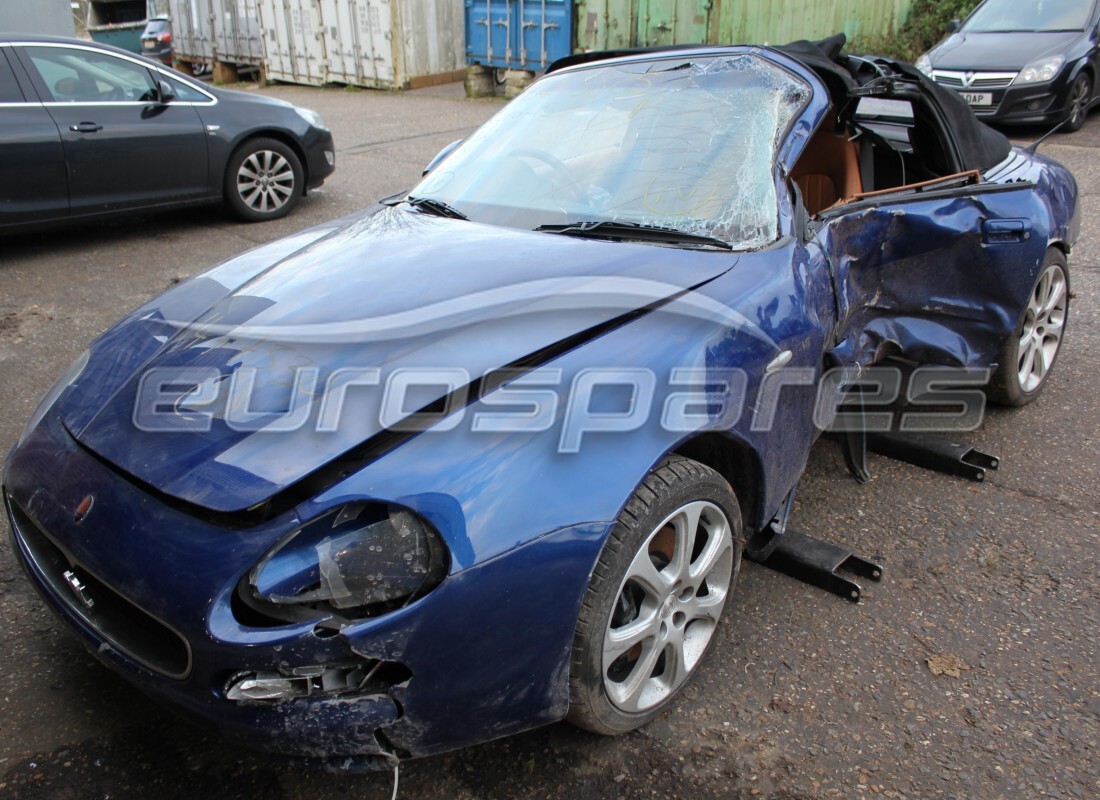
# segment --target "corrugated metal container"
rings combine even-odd
[[[384,0],[321,0],[322,17],[324,21],[323,34],[327,59],[327,81],[356,85],[391,86],[395,77],[394,61],[385,55],[392,52],[393,31],[389,3]]]
[[[214,40],[209,0],[169,0],[169,14],[171,19],[173,42],[173,56],[178,60],[192,62],[208,62],[214,59]]]
[[[214,56],[216,60],[236,64],[262,64],[263,53],[257,0],[211,0],[211,16],[214,34]]]
[[[545,69],[550,63],[573,52],[572,30],[573,8],[572,0],[465,0],[466,63],[490,67],[533,71]]]
[[[327,74],[325,49],[321,31],[320,6],[312,2],[302,3],[295,0],[260,0],[259,4],[264,60],[269,78],[313,85],[324,84]]]
[[[229,64],[262,64],[263,54],[257,0],[170,0],[170,13],[172,20],[175,57],[185,62],[217,61]]]
[[[376,88],[400,88],[460,78],[463,65],[462,0],[258,0],[266,75],[272,79],[315,85],[333,82]]]
[[[743,43],[784,43],[795,40],[821,38],[842,31],[850,36],[886,34],[900,26],[907,18],[911,0],[786,0],[768,3],[757,0],[576,0],[575,47],[577,51],[705,42],[726,44]]]
[[[32,2],[0,2],[0,30],[13,33],[44,34],[66,36],[74,36],[74,22],[69,0],[36,0]]]

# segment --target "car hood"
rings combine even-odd
[[[393,416],[421,410],[506,364],[532,367],[701,284],[731,269],[736,254],[571,238],[434,217],[397,207],[351,223],[318,239],[271,245],[180,286],[131,315],[94,343],[87,368],[56,407],[63,424],[85,448],[159,492],[218,512],[251,509],[353,449],[361,460],[363,444],[393,436]],[[401,404],[381,413],[386,383],[408,374],[410,388]],[[274,252],[273,263],[263,263],[262,254]],[[437,369],[443,373],[408,373]]]
[[[929,55],[934,69],[966,71],[1019,71],[1032,61],[1045,56],[1065,53],[1082,34],[1080,31],[1064,32],[974,33],[961,32],[951,36],[932,51]]]

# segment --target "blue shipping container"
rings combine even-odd
[[[573,49],[572,36],[573,0],[465,0],[466,59],[468,64],[478,64],[489,67],[534,71],[543,70],[556,59],[570,55]]]

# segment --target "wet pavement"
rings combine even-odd
[[[560,725],[401,767],[401,798],[643,798],[654,797],[897,798],[1100,797],[1100,456],[1100,112],[1076,135],[1055,135],[1041,150],[1073,168],[1082,189],[1082,239],[1069,261],[1073,294],[1069,334],[1042,400],[1020,411],[992,410],[972,443],[1004,459],[985,484],[975,484],[872,456],[873,481],[861,487],[848,477],[835,444],[818,444],[800,490],[794,525],[807,533],[846,544],[886,565],[885,581],[869,588],[858,606],[748,563],[703,669],[674,709],[638,732],[612,740]],[[339,151],[337,173],[289,218],[260,226],[234,223],[215,207],[0,241],[0,442],[6,451],[54,377],[104,328],[158,291],[248,247],[344,214],[411,185],[430,158],[449,141],[465,136],[499,107],[499,100],[463,100],[460,85],[400,94],[277,86],[263,91],[321,111],[333,129]],[[19,572],[5,538],[0,552],[0,798],[389,798],[392,775],[329,775],[255,753],[178,720],[101,667],[48,611]]]

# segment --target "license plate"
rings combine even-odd
[[[992,93],[982,93],[964,92],[962,95],[966,102],[972,106],[992,106]]]
[[[156,44],[154,40],[146,40],[142,42],[143,49],[154,49]]]

